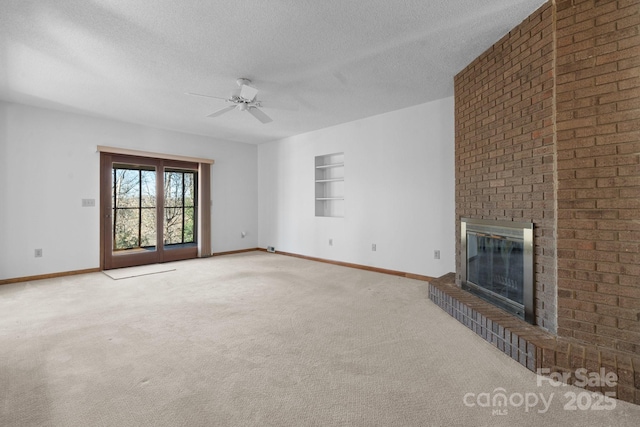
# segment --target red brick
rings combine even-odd
[[[633,221],[619,220],[614,221],[602,221],[598,224],[598,228],[602,230],[640,230],[640,223]],[[638,251],[627,247],[623,249],[626,251],[632,250],[630,251]],[[626,243],[625,246],[629,246]]]
[[[607,241],[596,241],[596,250],[606,251],[627,252],[636,253],[640,252],[640,244],[635,242],[629,242]]]
[[[632,351],[640,348],[625,340],[636,336],[609,337],[607,327],[617,330],[615,322],[632,322],[631,313],[637,313],[640,244],[637,214],[640,203],[640,83],[638,72],[640,65],[638,0],[601,1],[585,0],[556,2],[557,22],[553,22],[553,5],[549,2],[474,61],[455,77],[456,109],[456,213],[461,216],[514,219],[529,218],[536,222],[536,304],[538,321],[546,323],[556,315],[563,321],[557,328],[558,334],[585,340],[612,350]],[[557,52],[552,52],[554,35]],[[552,69],[554,55],[556,70]]]
[[[640,264],[640,254],[636,253],[622,253],[618,255],[619,258],[619,262],[627,264]]]
[[[615,340],[610,337],[598,335],[581,331],[577,331],[572,335],[577,339],[597,345],[612,348],[615,346]]]
[[[563,328],[570,329],[574,331],[578,331],[590,333],[596,333],[596,325],[592,323],[588,323],[570,319],[560,318],[558,320],[558,327]]]
[[[625,297],[637,299],[640,299],[640,288],[635,288],[631,286],[621,286],[623,283],[623,279],[625,276],[620,277],[621,285],[597,284],[597,288],[598,292],[605,294],[615,295],[621,297]],[[637,276],[634,282],[632,276],[626,276],[631,279],[630,284],[637,286]]]
[[[606,114],[599,114],[597,117],[597,121],[598,125],[601,125],[620,122],[637,120],[640,116],[636,110],[632,110],[630,111],[617,111],[612,113]]]
[[[638,286],[638,277],[636,276],[625,276],[623,275],[618,277],[618,279],[621,285],[628,286]],[[638,297],[632,295],[631,298],[636,298]]]
[[[615,68],[610,68],[607,73],[602,75],[596,76],[595,82],[597,85],[609,83],[614,82],[618,82],[622,81],[626,79],[632,79],[637,77],[637,72],[634,70],[627,70],[619,71]],[[602,97],[597,100],[602,104]]]
[[[557,169],[562,170],[566,169],[573,170],[584,168],[593,168],[596,164],[597,159],[589,157],[590,158],[584,158],[576,159],[572,157],[568,159],[557,160]]]
[[[602,251],[588,250],[575,250],[575,258],[579,260],[584,260],[600,262],[610,262],[614,263],[618,261],[618,254],[609,252]],[[595,242],[587,242],[591,244],[595,247]]]
[[[640,176],[628,176],[623,177],[607,178],[602,178],[597,180],[597,187],[623,187],[640,186]]]
[[[637,327],[640,328],[640,299],[621,297],[619,300],[619,306],[622,308],[626,308],[630,309],[637,310],[639,315],[637,319],[635,320],[639,320]]]
[[[576,310],[574,313],[575,320],[586,323],[590,323],[596,325],[601,325],[611,327],[617,327],[618,322],[617,317],[606,316],[595,313],[582,312]]]
[[[620,166],[617,169],[617,171],[618,175],[622,176],[633,175],[639,175],[640,173],[640,165],[636,164],[632,165]]]
[[[618,328],[622,329],[623,330],[627,330],[633,332],[640,332],[640,321],[636,320],[620,319],[618,319]]]
[[[575,190],[575,197],[579,199],[605,199],[618,198],[620,195],[618,188],[590,188],[588,189],[579,189]],[[592,206],[595,207],[595,202]]]
[[[636,242],[640,241],[640,231],[622,231],[618,233],[618,237],[620,241],[625,241]]]
[[[636,276],[640,277],[640,265],[627,265],[619,263],[612,263],[602,262],[597,264],[597,271],[613,273],[616,273],[624,275]]]
[[[605,335],[633,343],[640,343],[640,333],[611,327],[603,325],[596,325],[596,329],[597,333],[601,335]]]
[[[599,208],[620,209],[640,209],[640,199],[614,199],[612,200],[597,200],[597,207]]]
[[[589,292],[596,292],[596,284],[583,281],[575,280],[558,277],[558,285],[559,289],[568,290],[582,291]]]
[[[640,163],[640,156],[637,154],[631,154],[629,155],[619,155],[599,158],[595,159],[596,163],[596,166],[601,167],[612,166],[625,165],[636,164]],[[630,135],[630,140],[633,139],[640,140],[640,132],[635,133],[631,133],[623,134],[621,135]]]
[[[608,240],[612,240],[616,237],[615,233],[611,231],[597,230],[562,230],[565,231],[570,231],[576,239],[588,240],[597,241]],[[560,231],[558,236],[560,239]]]
[[[603,294],[596,292],[589,292],[577,291],[575,294],[575,298],[578,300],[591,302],[599,304],[603,304],[612,306],[616,306],[618,303],[618,295],[611,295]]]
[[[601,146],[591,147],[589,146],[585,147],[584,141],[578,141],[575,152],[575,156],[578,158],[583,157],[594,157],[609,156],[618,154],[617,150],[615,146]],[[595,145],[595,140],[594,138],[591,144],[588,145]]]
[[[585,271],[575,271],[574,274],[575,279],[584,281],[588,281],[597,283],[610,284],[619,284],[619,276],[614,273],[608,273]]]

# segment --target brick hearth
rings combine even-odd
[[[611,372],[617,375],[618,381],[616,387],[588,387],[589,390],[599,392],[613,392],[618,399],[640,404],[640,355],[634,356],[627,353],[606,349],[569,339],[558,337],[538,327],[529,324],[461,289],[455,283],[455,273],[451,273],[429,282],[429,299],[446,312],[504,353],[531,371],[535,372],[546,367],[550,373],[564,373],[573,374],[578,368],[585,368],[589,372],[599,373],[601,368],[607,373]],[[573,379],[573,375],[568,376]]]

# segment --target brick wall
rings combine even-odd
[[[547,3],[457,75],[455,79],[456,120],[456,211],[458,222],[461,217],[533,221],[536,227],[536,283],[538,324],[561,337],[616,351],[640,354],[640,0],[557,0]],[[457,269],[460,264],[458,245]]]
[[[550,4],[546,4],[474,61],[455,77],[456,140],[456,173],[457,271],[460,272],[460,217],[534,222],[535,226],[535,253],[536,323],[549,331],[556,331],[556,281],[555,201],[554,76],[554,50],[553,9]]]
[[[557,70],[557,105],[558,231],[558,335],[571,337],[609,348],[640,354],[640,33],[640,0],[599,1],[589,0],[557,1]]]

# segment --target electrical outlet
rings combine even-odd
[[[376,244],[374,244],[376,243],[372,244],[372,251],[376,251]]]
[[[434,259],[440,259],[440,250],[434,250]]]
[[[41,257],[43,256],[43,252],[42,249],[35,249],[34,252],[34,256],[37,257]]]
[[[333,246],[333,239],[329,239],[329,246]]]

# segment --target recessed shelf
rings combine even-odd
[[[344,178],[333,178],[329,179],[319,179],[314,182],[318,183],[331,182],[335,182],[344,181]]]
[[[344,163],[332,163],[334,164],[318,165],[317,164],[316,169],[323,169],[339,167],[344,167]]]
[[[344,217],[345,190],[344,183],[344,153],[334,153],[315,157],[315,217]]]

